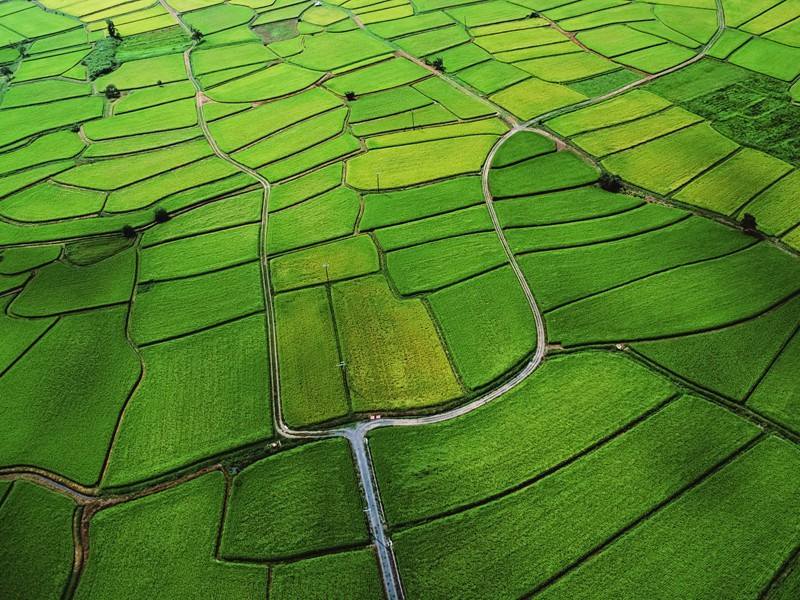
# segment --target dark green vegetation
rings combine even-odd
[[[10,0],[0,3],[0,599],[241,598],[291,600],[409,598],[654,598],[797,600],[800,546],[800,382],[800,163],[800,9],[794,0],[348,0],[343,3],[277,0],[167,0],[163,2],[96,0]]]

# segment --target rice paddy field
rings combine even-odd
[[[798,600],[800,584],[800,2],[778,0],[0,0],[0,599],[18,600],[195,599]]]

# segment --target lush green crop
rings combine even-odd
[[[795,498],[800,489],[798,474],[800,459],[797,448],[782,440],[770,437],[654,515],[606,550],[588,561],[541,596],[547,598],[597,597],[598,589],[614,597],[660,598],[669,597],[695,598],[756,597],[769,583],[795,545],[800,516]],[[671,577],[652,577],[664,569],[675,574]]]
[[[615,439],[560,470],[484,505],[395,534],[394,545],[406,592],[417,597],[501,598],[516,597],[526,594],[625,527],[692,482],[759,433],[757,426],[699,398],[683,397]]]
[[[267,559],[285,557],[367,542],[366,523],[360,500],[354,466],[349,446],[342,438],[307,445],[266,458],[246,468],[234,478],[224,524],[220,550],[221,555],[231,558],[254,558]]]
[[[0,425],[0,462],[7,465],[24,464],[50,470],[86,485],[95,484],[99,479],[120,411],[139,376],[140,366],[135,353],[125,338],[125,307],[118,307],[65,316],[0,378],[0,406],[5,416]]]
[[[14,483],[7,497],[3,500],[5,488],[0,485],[0,532],[3,542],[0,546],[0,570],[4,577],[0,587],[5,598],[61,598],[71,571],[73,558],[72,515],[75,505],[68,497],[29,482],[22,480]]]
[[[584,162],[571,152],[566,151],[546,154],[502,168],[495,168],[491,170],[489,181],[492,194],[498,198],[521,196],[585,185],[596,181],[599,176],[596,170]]]
[[[748,401],[748,405],[776,420],[795,431],[800,431],[800,418],[798,418],[798,384],[795,370],[797,362],[800,357],[800,336],[795,328],[794,335],[785,347],[754,390]],[[796,300],[792,306],[798,305]],[[798,322],[796,315],[794,323]]]
[[[493,231],[493,225],[485,205],[478,205],[464,209],[376,230],[374,236],[381,248],[385,251],[390,251],[425,243],[435,240],[454,237],[472,233]]]
[[[251,599],[263,598],[266,594],[268,574],[266,565],[225,564],[214,558],[214,552],[222,511],[225,481],[218,471],[195,479],[180,486],[100,511],[92,519],[89,531],[92,541],[92,559],[86,564],[75,598],[85,599],[101,597],[132,598],[146,596],[155,588],[166,597],[181,597],[194,588],[202,588],[204,594],[220,596],[231,594],[238,598]]]

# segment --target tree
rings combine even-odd
[[[190,30],[191,34],[191,38],[196,42],[199,43],[201,42],[203,38],[203,33],[193,27]]]
[[[427,65],[432,67],[436,70],[442,73],[446,71],[443,61],[444,60],[440,57],[431,61],[427,59],[424,61]]]
[[[154,215],[156,223],[164,223],[170,220],[172,218],[164,208],[160,208],[155,211]]]
[[[603,190],[614,193],[619,193],[622,189],[622,179],[617,175],[611,174],[607,172],[603,172],[599,181],[600,186]]]
[[[131,239],[136,237],[136,231],[133,227],[129,225],[124,225],[121,230],[123,237]]]
[[[353,91],[347,91],[346,93],[345,91],[345,96],[348,101],[352,101],[356,100],[356,93]]]
[[[109,84],[106,88],[104,92],[106,98],[110,100],[115,100],[121,98],[121,93],[117,87],[113,84]]]
[[[541,15],[537,12],[535,11],[530,13],[529,18],[539,18],[540,16]]]
[[[741,221],[741,224],[744,229],[752,231],[757,229],[757,224],[755,216],[750,213],[744,213],[743,217]]]
[[[4,65],[0,66],[0,75],[5,76],[3,77],[9,78],[12,76],[13,72],[9,66],[7,65]]]
[[[111,19],[106,19],[107,30],[109,37],[113,38],[117,40],[121,40],[122,39],[115,25]]]

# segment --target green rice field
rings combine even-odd
[[[0,0],[0,600],[194,600],[799,600],[800,588],[800,2],[783,0]]]

